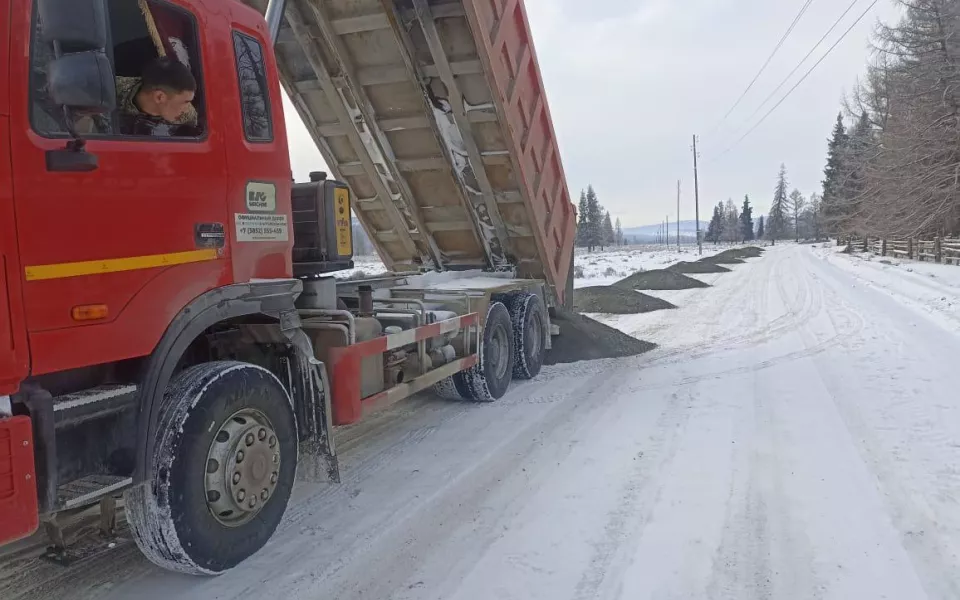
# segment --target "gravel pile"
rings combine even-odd
[[[613,286],[596,286],[576,289],[574,295],[574,307],[577,312],[619,314],[635,314],[675,308],[675,306],[666,301],[625,288]]]
[[[713,256],[703,258],[698,261],[711,264],[742,264],[746,261],[731,253],[731,251],[725,251]]]
[[[701,259],[702,262],[710,262],[714,264],[737,264],[745,262],[744,259],[751,258],[757,258],[763,255],[764,249],[753,246],[748,247],[729,249],[713,256]]]
[[[654,344],[637,339],[582,315],[558,311],[551,320],[560,327],[560,335],[553,337],[552,349],[546,353],[544,364],[548,365],[572,363],[582,361],[624,357],[637,355],[656,348]]]
[[[738,248],[726,251],[736,258],[758,258],[763,255],[764,249],[754,246],[746,246],[748,247]]]
[[[670,270],[654,270],[638,272],[616,283],[613,286],[634,290],[678,290],[709,287],[706,283]]]
[[[730,272],[730,270],[717,264],[708,262],[680,262],[671,266],[667,270],[679,273],[690,274],[705,274]]]

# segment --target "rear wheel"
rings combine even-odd
[[[547,336],[547,321],[543,302],[537,294],[522,293],[514,296],[511,301],[510,311],[514,333],[515,349],[513,376],[518,379],[533,379],[539,374],[543,365],[546,350]]]
[[[479,364],[467,370],[454,375],[452,379],[456,389],[462,397],[480,402],[491,402],[500,398],[506,393],[513,376],[515,347],[512,320],[507,307],[501,302],[492,302],[486,317],[483,334],[483,342]]]
[[[160,420],[154,470],[146,483],[126,493],[126,510],[137,545],[152,562],[167,569],[196,574],[217,574],[232,568],[261,548],[270,538],[282,518],[294,484],[297,459],[297,434],[295,417],[288,393],[273,374],[258,366],[236,362],[212,362],[188,368],[172,380],[166,392]]]

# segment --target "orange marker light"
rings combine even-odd
[[[107,318],[108,314],[108,306],[104,304],[96,304],[92,305],[84,305],[76,306],[71,309],[71,315],[74,321],[84,321],[99,320]]]

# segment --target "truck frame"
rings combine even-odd
[[[194,574],[217,574],[235,566],[263,546],[279,524],[296,478],[338,482],[334,430],[431,386],[441,395],[488,403],[503,396],[513,378],[536,378],[551,343],[551,312],[570,300],[575,221],[524,9],[520,0],[271,0],[268,6],[254,0],[0,0],[0,293],[0,545],[33,534],[42,523],[52,543],[46,557],[68,564],[85,553],[65,540],[60,517],[99,504],[103,534],[112,534],[117,499],[122,496],[132,535],[146,556],[161,567]],[[146,60],[170,57],[188,66],[197,80],[198,127],[188,130],[152,121],[150,133],[124,131],[118,118],[115,77],[136,77]],[[332,171],[292,183],[280,90],[285,90]],[[353,265],[351,213],[359,219],[391,273],[374,279],[340,281],[332,275]]]

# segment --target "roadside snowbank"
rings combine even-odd
[[[960,333],[960,266],[949,265],[878,256],[867,253],[843,254],[842,249],[830,244],[810,248],[817,257],[853,276],[865,286],[880,290],[893,297],[906,306],[933,319],[951,331]]]

